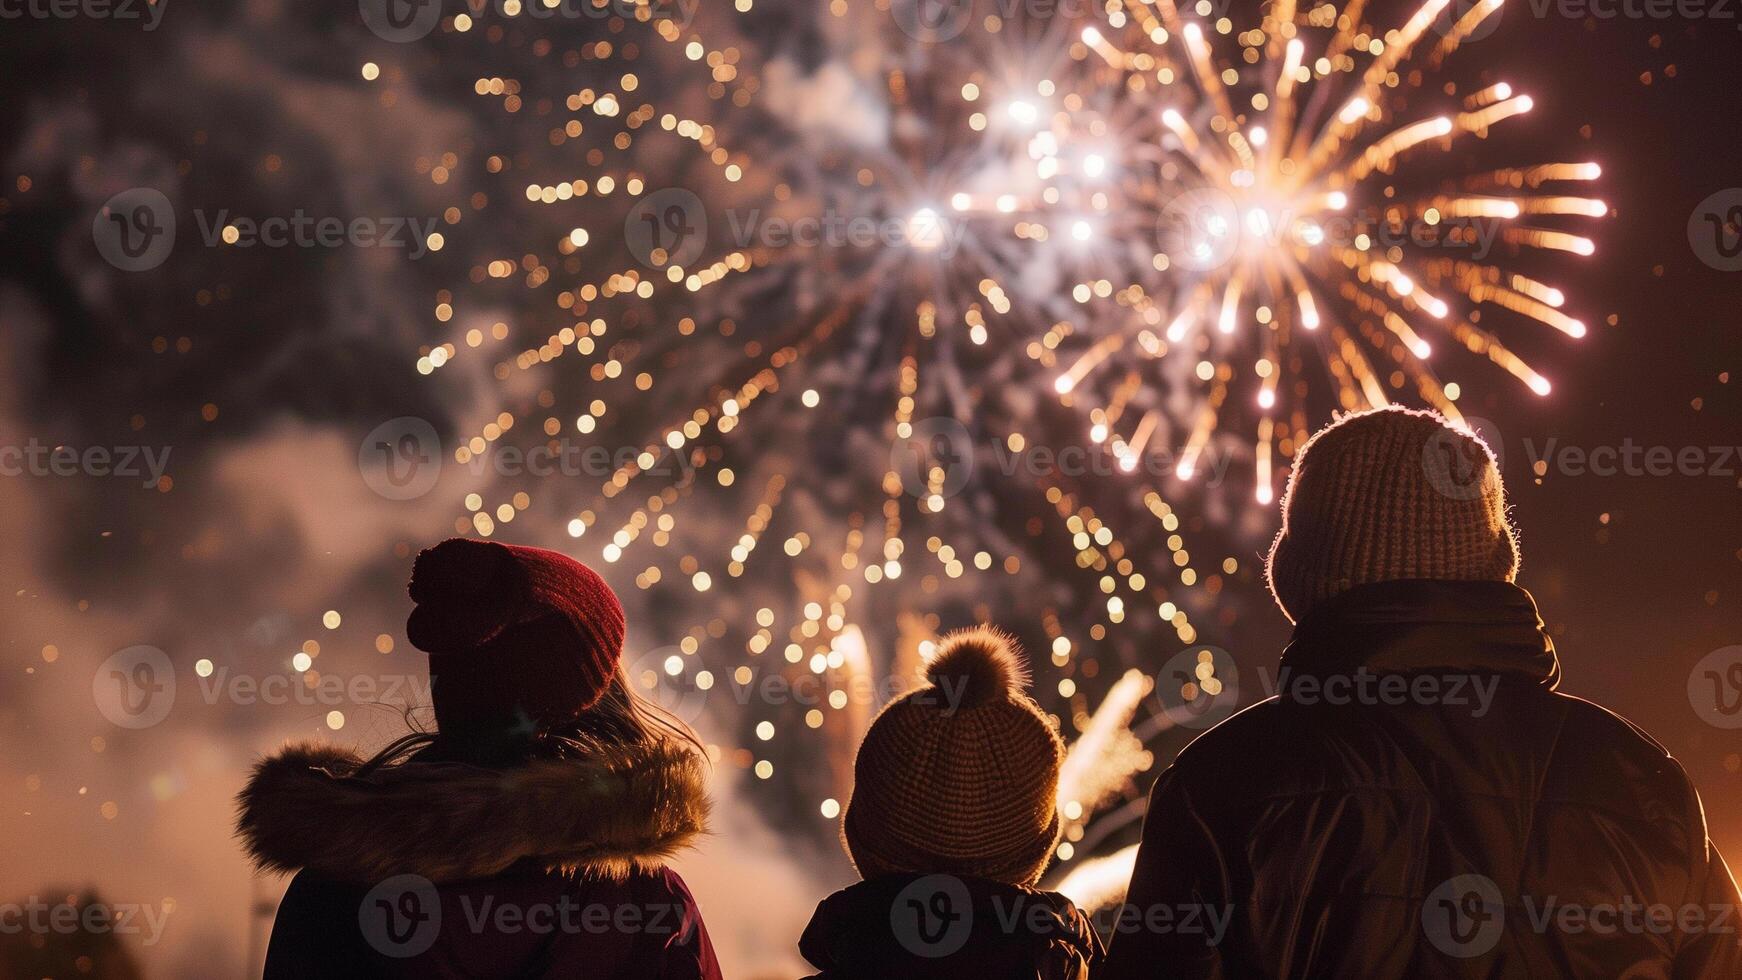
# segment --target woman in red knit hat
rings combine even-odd
[[[720,977],[719,968],[693,897],[663,861],[703,831],[708,809],[699,744],[687,728],[636,698],[619,666],[626,623],[618,599],[596,573],[571,558],[543,549],[455,538],[418,555],[408,590],[417,605],[407,624],[408,638],[429,657],[437,733],[406,735],[367,762],[342,748],[295,745],[260,763],[239,800],[239,832],[259,867],[270,871],[297,871],[278,912],[267,956],[266,978],[340,977]]]

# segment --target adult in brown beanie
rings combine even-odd
[[[843,819],[843,836],[849,854],[864,880],[823,900],[801,938],[799,951],[820,970],[816,980],[967,980],[1085,980],[1102,949],[1086,915],[1063,896],[1035,888],[1061,835],[1055,796],[1065,748],[1056,732],[1024,692],[1026,671],[1011,639],[985,627],[946,636],[926,668],[926,684],[887,705],[871,724],[855,761],[855,786]]]
[[[261,870],[296,873],[278,910],[264,968],[267,980],[337,977],[548,978],[588,976],[719,980],[719,967],[693,897],[665,860],[703,831],[708,810],[699,745],[681,722],[665,717],[635,696],[619,665],[627,626],[617,596],[593,570],[554,550],[454,538],[419,554],[412,572],[407,637],[428,655],[437,732],[403,737],[367,761],[333,745],[294,745],[261,762],[239,798],[239,836]]]
[[[1485,443],[1433,414],[1392,408],[1345,416],[1315,435],[1297,457],[1268,566],[1272,593],[1296,629],[1277,672],[1276,693],[1195,739],[1159,778],[1152,795],[1131,885],[1100,977],[1742,977],[1736,885],[1708,838],[1699,797],[1676,761],[1637,727],[1590,702],[1556,693],[1561,669],[1530,594],[1514,583],[1519,557],[1497,466]],[[1228,922],[1226,931],[1181,927],[1193,922]]]

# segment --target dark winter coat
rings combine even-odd
[[[831,895],[819,904],[800,941],[800,953],[820,971],[812,980],[1085,980],[1103,952],[1086,915],[1062,895],[982,879],[942,875],[885,875],[864,881]]]
[[[1299,624],[1277,676],[1279,694],[1236,715],[1189,745],[1155,785],[1128,899],[1101,978],[1145,977],[1742,977],[1734,881],[1708,839],[1699,798],[1679,764],[1637,727],[1592,703],[1556,693],[1559,664],[1528,592],[1508,584],[1409,581],[1361,586],[1316,608]],[[1168,927],[1190,905],[1232,917],[1224,938]]]
[[[720,971],[696,904],[680,878],[662,860],[701,833],[708,809],[699,762],[672,745],[609,749],[578,759],[542,759],[500,769],[429,760],[433,752],[357,778],[358,757],[335,749],[300,745],[262,762],[240,798],[239,834],[261,868],[278,871],[299,870],[280,906],[267,955],[266,980],[319,977],[532,978],[545,977],[719,979]]]

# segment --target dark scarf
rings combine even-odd
[[[1560,669],[1552,641],[1545,632],[1533,597],[1523,588],[1508,582],[1478,581],[1400,580],[1358,586],[1318,605],[1298,624],[1280,662],[1286,677],[1344,675],[1364,670],[1373,674],[1460,673],[1514,675],[1529,678],[1551,691],[1560,683]]]
[[[1005,980],[1009,978],[1079,978],[1100,962],[1104,952],[1087,915],[1061,894],[978,878],[904,873],[873,877],[831,895],[820,904],[800,939],[800,953],[821,971],[813,980],[883,980],[897,976],[906,980]]]

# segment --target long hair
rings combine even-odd
[[[651,745],[666,742],[681,742],[705,759],[707,752],[696,732],[680,718],[635,692],[625,670],[618,666],[599,701],[574,718],[552,723],[535,723],[531,728],[485,733],[451,733],[445,737],[441,732],[419,730],[407,711],[407,723],[413,730],[383,748],[358,769],[355,775],[363,778],[379,769],[408,762],[414,756],[493,767],[504,767],[539,758],[583,758],[596,752],[599,746]]]

